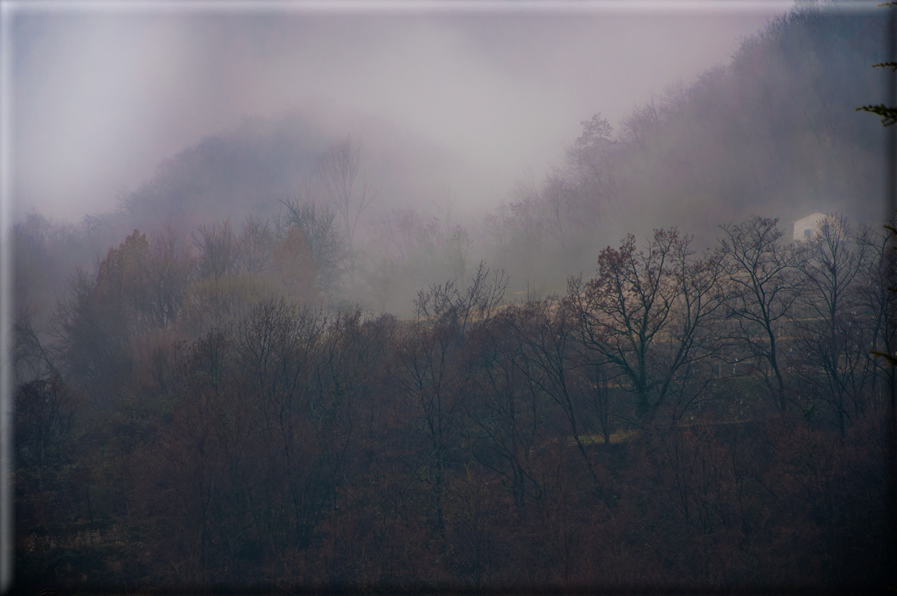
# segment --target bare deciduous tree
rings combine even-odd
[[[527,383],[524,348],[518,340],[519,317],[525,316],[525,311],[513,307],[478,326],[471,335],[470,357],[473,373],[470,386],[473,398],[465,405],[466,417],[473,423],[466,429],[473,456],[480,464],[494,471],[509,484],[516,508],[520,514],[528,496],[539,498],[541,494],[540,484],[533,471],[534,450],[545,437],[544,409],[541,398],[531,383]]]
[[[794,323],[799,336],[797,344],[801,356],[803,376],[815,389],[813,398],[827,402],[835,411],[841,436],[844,437],[846,420],[850,416],[845,403],[849,398],[854,404],[854,415],[860,408],[866,386],[871,379],[872,367],[867,353],[867,326],[862,325],[857,311],[860,297],[855,283],[864,263],[866,243],[855,241],[852,228],[842,215],[829,214],[820,222],[815,237],[799,245],[803,255],[799,267],[807,282],[800,301],[805,316]]]
[[[327,207],[319,210],[311,200],[302,202],[298,201],[283,201],[286,212],[279,221],[279,236],[289,235],[289,230],[294,229],[301,231],[307,248],[317,267],[317,285],[325,292],[334,291],[344,270],[347,253],[346,241],[341,237],[336,227],[336,214]]]
[[[462,293],[455,287],[455,280],[433,286],[428,291],[421,291],[415,301],[416,313],[419,319],[450,326],[463,337],[472,321],[488,319],[501,303],[509,282],[507,275],[501,270],[490,271],[482,261],[478,267],[466,291]]]
[[[360,216],[370,205],[376,197],[377,193],[370,179],[362,170],[362,143],[350,135],[319,156],[317,164],[317,174],[327,200],[337,213],[343,224],[346,240],[350,247],[354,247],[355,233]],[[357,180],[361,174],[361,181]]]
[[[702,260],[693,258],[689,237],[680,237],[676,229],[657,230],[647,252],[638,250],[633,236],[628,236],[619,249],[606,248],[600,255],[598,277],[584,284],[580,278],[570,280],[566,302],[577,316],[582,343],[596,361],[611,364],[621,372],[636,397],[636,413],[641,422],[651,424],[659,409],[675,394],[682,403],[687,383],[698,364],[706,362],[714,347],[708,332],[708,325],[722,304],[720,281],[723,273],[723,254],[714,253]]]
[[[193,237],[194,244],[200,253],[199,272],[201,278],[211,277],[214,279],[218,279],[234,271],[237,264],[238,254],[238,244],[228,219],[223,224],[210,226],[200,226],[197,232]]]
[[[727,316],[737,324],[736,339],[745,345],[752,356],[768,364],[769,369],[763,371],[765,380],[772,385],[777,395],[777,405],[782,412],[785,408],[785,380],[783,376],[779,343],[785,331],[785,325],[799,296],[804,281],[797,271],[801,256],[792,246],[782,241],[783,232],[777,228],[778,220],[756,216],[742,223],[721,226],[725,236],[721,242],[721,249],[728,259],[729,265],[728,278],[732,291],[727,307]]]
[[[583,390],[580,376],[575,371],[577,365],[574,348],[577,338],[577,313],[555,299],[539,302],[529,302],[517,328],[517,340],[523,346],[522,370],[531,390],[547,397],[561,409],[572,439],[584,461],[594,484],[595,493],[598,498],[607,500],[608,496],[584,444],[584,432],[580,400]]]

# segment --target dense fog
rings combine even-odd
[[[316,206],[319,212],[338,210],[320,174],[323,157],[349,139],[360,161],[349,199],[357,202],[364,186],[371,200],[359,214],[350,244],[353,269],[332,300],[405,316],[419,287],[471,273],[470,264],[483,260],[510,273],[513,291],[560,292],[568,275],[593,271],[598,250],[631,233],[642,239],[657,227],[678,226],[708,248],[718,235],[717,226],[757,213],[787,223],[814,212],[839,212],[865,224],[881,218],[882,135],[874,118],[853,113],[853,107],[879,101],[881,74],[870,68],[881,52],[881,18],[830,8],[824,23],[806,13],[788,21],[757,12],[547,15],[527,14],[304,14],[264,15],[22,14],[16,19],[14,204],[19,222],[41,218],[80,237],[81,250],[65,251],[46,312],[76,266],[87,268],[134,229],[154,233],[169,226],[186,239],[200,227],[229,222],[237,230],[249,216],[274,224],[289,200]],[[457,271],[445,263],[460,259],[466,264]]]
[[[569,14],[416,5],[420,11],[285,8],[278,13],[196,10],[44,13],[21,9],[12,26],[12,239],[16,558],[18,588],[219,589],[236,586],[311,590],[449,588],[463,590],[599,586],[638,590],[669,586],[728,591],[768,586],[837,589],[886,585],[890,552],[885,528],[884,414],[893,383],[897,300],[890,288],[893,215],[884,208],[885,132],[880,119],[856,108],[884,101],[885,9],[834,2],[701,13],[672,6],[662,13],[616,12],[590,4]]]

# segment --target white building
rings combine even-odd
[[[795,221],[794,223],[793,240],[798,241],[809,239],[818,232],[818,224],[825,218],[825,214],[817,212]]]

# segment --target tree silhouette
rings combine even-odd
[[[884,127],[888,127],[897,123],[897,106],[882,104],[875,105],[867,105],[857,108],[856,111],[861,111],[871,113],[880,116]],[[874,64],[872,68],[887,68],[891,69],[892,73],[897,72],[897,61],[893,61],[894,53],[894,44],[895,42],[893,33],[894,27],[893,23],[894,15],[892,14],[889,20],[889,29],[890,29],[888,53],[889,61]],[[894,86],[892,81],[889,85],[888,93],[890,102],[893,103],[894,91]],[[893,8],[897,7],[897,2],[888,2],[878,6],[889,8]]]

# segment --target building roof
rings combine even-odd
[[[794,223],[793,240],[798,241],[803,240],[812,236],[818,229],[818,225],[827,215],[823,213],[816,212],[795,221]]]

